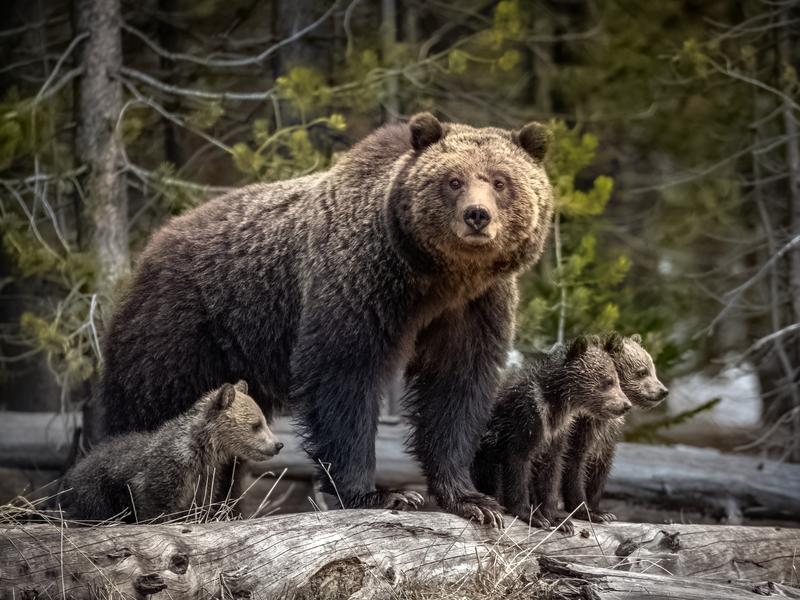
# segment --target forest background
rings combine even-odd
[[[342,152],[377,126],[427,109],[445,120],[513,128],[533,119],[549,123],[555,136],[547,167],[558,196],[553,237],[541,264],[524,276],[516,348],[528,354],[576,334],[614,329],[642,335],[665,381],[700,373],[709,378],[729,368],[755,379],[760,423],[738,442],[789,460],[800,460],[800,89],[800,2],[782,0],[709,1],[381,0],[199,0],[5,0],[0,9],[0,409],[68,412],[87,405],[102,362],[102,330],[148,236],[167,219],[231,188],[256,181],[274,181],[328,168]],[[714,398],[697,397],[700,406]]]

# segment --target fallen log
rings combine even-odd
[[[541,557],[538,561],[541,569],[540,574],[542,580],[552,584],[550,591],[553,597],[601,600],[617,600],[621,598],[646,598],[650,600],[724,600],[754,600],[768,596],[778,596],[788,598],[800,599],[800,590],[772,582],[710,581],[692,577],[678,577],[670,575],[639,572],[628,572],[573,563],[568,563],[547,557]]]
[[[726,519],[733,524],[741,522],[741,517],[800,520],[800,465],[759,459],[753,456],[726,454],[710,449],[677,446],[673,447],[620,443],[606,492],[608,496],[670,509],[700,510]],[[74,428],[80,424],[79,414],[66,414],[5,412],[0,420],[0,465],[24,468],[62,468],[72,440]],[[425,486],[425,481],[418,463],[405,452],[404,443],[408,435],[408,425],[397,419],[383,421],[379,426],[376,447],[378,485],[394,488]],[[254,466],[256,475],[265,471],[281,472],[285,468],[287,478],[306,479],[312,476],[315,467],[300,447],[300,442],[288,417],[276,419],[271,427],[286,448],[271,461]]]
[[[797,584],[796,555],[800,542],[800,529],[683,525],[665,526],[623,523],[579,527],[574,537],[530,528],[517,522],[499,532],[444,513],[351,510],[273,516],[253,520],[205,523],[151,524],[84,527],[61,523],[26,525],[5,522],[0,528],[0,599],[47,597],[92,598],[102,592],[109,596],[141,598],[161,592],[169,599],[272,597],[295,594],[298,598],[338,597],[375,598],[391,595],[397,587],[419,581],[447,581],[491,568],[501,577],[559,575],[551,562],[540,573],[534,558],[544,556],[572,563],[572,578],[584,580],[600,576],[609,593],[587,597],[616,598],[609,590],[632,589],[646,580],[649,591],[663,590],[656,598],[692,586],[692,578],[701,579],[710,591],[712,582],[740,581],[735,596],[722,586],[716,595],[678,597],[743,598],[749,581]]]

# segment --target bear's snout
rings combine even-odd
[[[469,205],[464,211],[463,216],[464,222],[475,232],[481,232],[491,221],[491,214],[487,208],[479,204]]]
[[[265,451],[266,455],[271,457],[277,455],[284,446],[283,442],[277,442],[273,443],[267,444]]]

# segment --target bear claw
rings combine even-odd
[[[354,496],[347,496],[344,501],[344,507],[348,508],[401,510],[416,509],[424,504],[424,497],[416,491],[396,490],[375,490],[370,492],[365,493]]]
[[[551,522],[539,512],[528,505],[518,510],[510,511],[521,521],[527,524],[531,527],[535,527],[543,529],[547,529],[551,527]]]
[[[616,515],[610,512],[592,511],[591,513],[592,519],[598,522],[605,523],[616,521],[617,519]]]
[[[384,508],[398,510],[404,510],[410,508],[417,509],[424,504],[424,499],[422,495],[414,491],[394,490],[387,492],[387,499]]]
[[[576,519],[598,523],[606,523],[618,520],[615,514],[608,512],[589,510],[588,517],[585,509],[577,511],[574,515]]]
[[[477,492],[472,492],[447,500],[439,499],[440,506],[445,510],[469,520],[473,520],[482,525],[487,525],[493,528],[503,528],[505,525],[500,505],[493,498]]]

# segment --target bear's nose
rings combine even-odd
[[[480,205],[469,205],[464,211],[463,217],[466,224],[472,228],[475,232],[479,232],[489,224],[491,220],[491,216],[488,210],[484,207]]]
[[[279,452],[284,446],[285,445],[281,442],[277,442],[276,444],[275,442],[275,448],[276,452]]]

